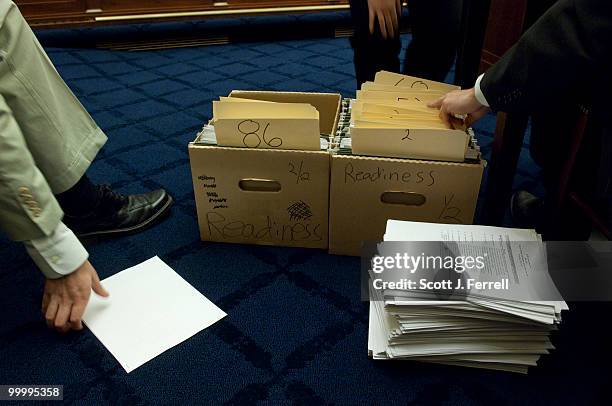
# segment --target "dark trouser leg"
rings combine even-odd
[[[375,24],[374,34],[370,34],[369,29],[369,17],[368,4],[367,0],[350,0],[351,13],[353,24],[354,34],[351,40],[351,45],[354,51],[354,63],[357,82],[359,88],[363,82],[373,80],[376,73],[381,70],[385,70],[395,72],[399,72],[399,53],[401,45],[399,35],[392,39],[383,39],[377,21]]]
[[[567,109],[550,112],[540,112],[532,116],[532,128],[530,148],[533,159],[542,169],[544,184],[547,194],[545,198],[545,213],[547,217],[544,221],[541,232],[546,240],[587,240],[591,231],[591,223],[589,218],[585,215],[573,204],[564,204],[555,216],[548,215],[554,213],[558,189],[561,179],[563,168],[567,161],[572,143],[572,131],[578,116],[576,106]],[[600,128],[593,116],[588,123],[569,183],[569,191],[576,192],[583,198],[590,202],[594,200],[599,162]]]
[[[543,111],[531,114],[531,123],[530,153],[533,159],[542,170],[544,184],[547,190],[552,190],[558,182],[564,158],[567,154],[570,147],[570,129],[571,124],[576,118],[576,108],[568,108],[561,111],[553,111],[549,112]],[[562,117],[568,118],[562,120]]]
[[[456,56],[461,30],[461,19],[463,11],[463,0],[409,0],[409,13],[412,32],[412,40],[407,49],[404,69],[404,73],[409,75],[443,82],[453,64]]]
[[[98,189],[89,179],[85,173],[75,185],[66,191],[57,195],[56,198],[65,214],[72,216],[82,216],[91,213],[97,206],[99,202],[99,196]]]

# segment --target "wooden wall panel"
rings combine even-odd
[[[528,2],[527,0],[492,0],[490,8],[489,20],[482,51],[480,71],[484,71],[500,59],[505,52],[514,45],[523,32]]]
[[[27,16],[30,15],[55,15],[69,13],[82,13],[86,10],[85,0],[14,0],[23,14]]]
[[[491,0],[490,12],[483,49],[481,63],[481,71],[485,70],[498,60],[504,53],[516,43],[523,33],[541,17],[557,0]]]
[[[253,11],[261,9],[262,13],[273,12],[284,8],[311,7],[305,10],[294,9],[287,12],[317,11],[320,6],[322,11],[327,7],[339,6],[348,8],[348,0],[17,0],[16,2],[31,26],[39,28],[84,25],[96,25],[115,22],[120,23],[155,21],[163,21],[179,19],[217,17],[226,14],[232,15],[249,14]],[[156,16],[149,18],[144,18],[152,14]]]
[[[169,12],[176,12],[192,10],[201,10],[213,7],[214,0],[132,0],[128,1],[116,0],[100,0],[101,8],[106,14],[123,13],[146,13]]]

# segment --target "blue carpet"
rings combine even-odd
[[[80,48],[57,48],[64,41],[93,31],[71,30],[41,33],[48,52],[63,77],[110,138],[89,172],[94,181],[110,183],[115,189],[128,193],[164,187],[176,198],[176,205],[167,221],[141,234],[88,246],[92,260],[102,279],[157,254],[207,297],[229,314],[224,320],[127,375],[89,331],[62,336],[47,329],[39,311],[43,280],[19,244],[0,239],[0,384],[63,384],[66,401],[82,404],[141,404],[194,403],[350,404],[592,404],[605,393],[610,380],[609,367],[601,354],[611,339],[591,324],[596,318],[585,303],[576,307],[554,339],[559,348],[528,376],[401,362],[379,363],[367,359],[367,306],[359,301],[359,259],[330,256],[325,251],[203,243],[199,239],[186,145],[211,115],[211,100],[234,89],[261,89],[339,92],[348,97],[355,93],[352,53],[347,39],[314,39],[253,43],[133,53]],[[516,186],[538,189],[538,172],[524,150]],[[495,118],[489,116],[478,125],[478,136],[486,154],[490,149]],[[121,35],[121,28],[108,28]]]

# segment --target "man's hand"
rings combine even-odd
[[[369,30],[372,35],[374,32],[375,21],[378,20],[379,25],[382,36],[385,39],[394,37],[399,34],[399,21],[401,14],[401,0],[368,0],[369,16]]]
[[[466,124],[470,126],[488,113],[490,109],[479,102],[475,95],[475,88],[465,90],[459,90],[450,92],[439,99],[428,104],[429,107],[440,109],[440,117],[449,128],[452,128],[451,121],[453,121],[455,115],[467,115]]]
[[[76,330],[80,330],[83,328],[81,319],[87,305],[92,289],[96,294],[106,297],[110,295],[102,286],[95,270],[88,260],[74,272],[59,279],[47,279],[45,285],[42,306],[42,310],[45,315],[48,326],[64,333],[71,329]]]

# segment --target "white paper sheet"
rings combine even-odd
[[[118,273],[102,281],[103,286],[110,292],[110,298],[102,298],[93,293],[84,315],[83,320],[87,326],[117,360],[128,373],[225,317],[225,313],[182,278],[157,256],[140,264]]]
[[[534,230],[474,225],[445,224],[427,223],[393,220],[388,220],[384,240],[389,241],[489,241],[538,241],[541,239]]]

